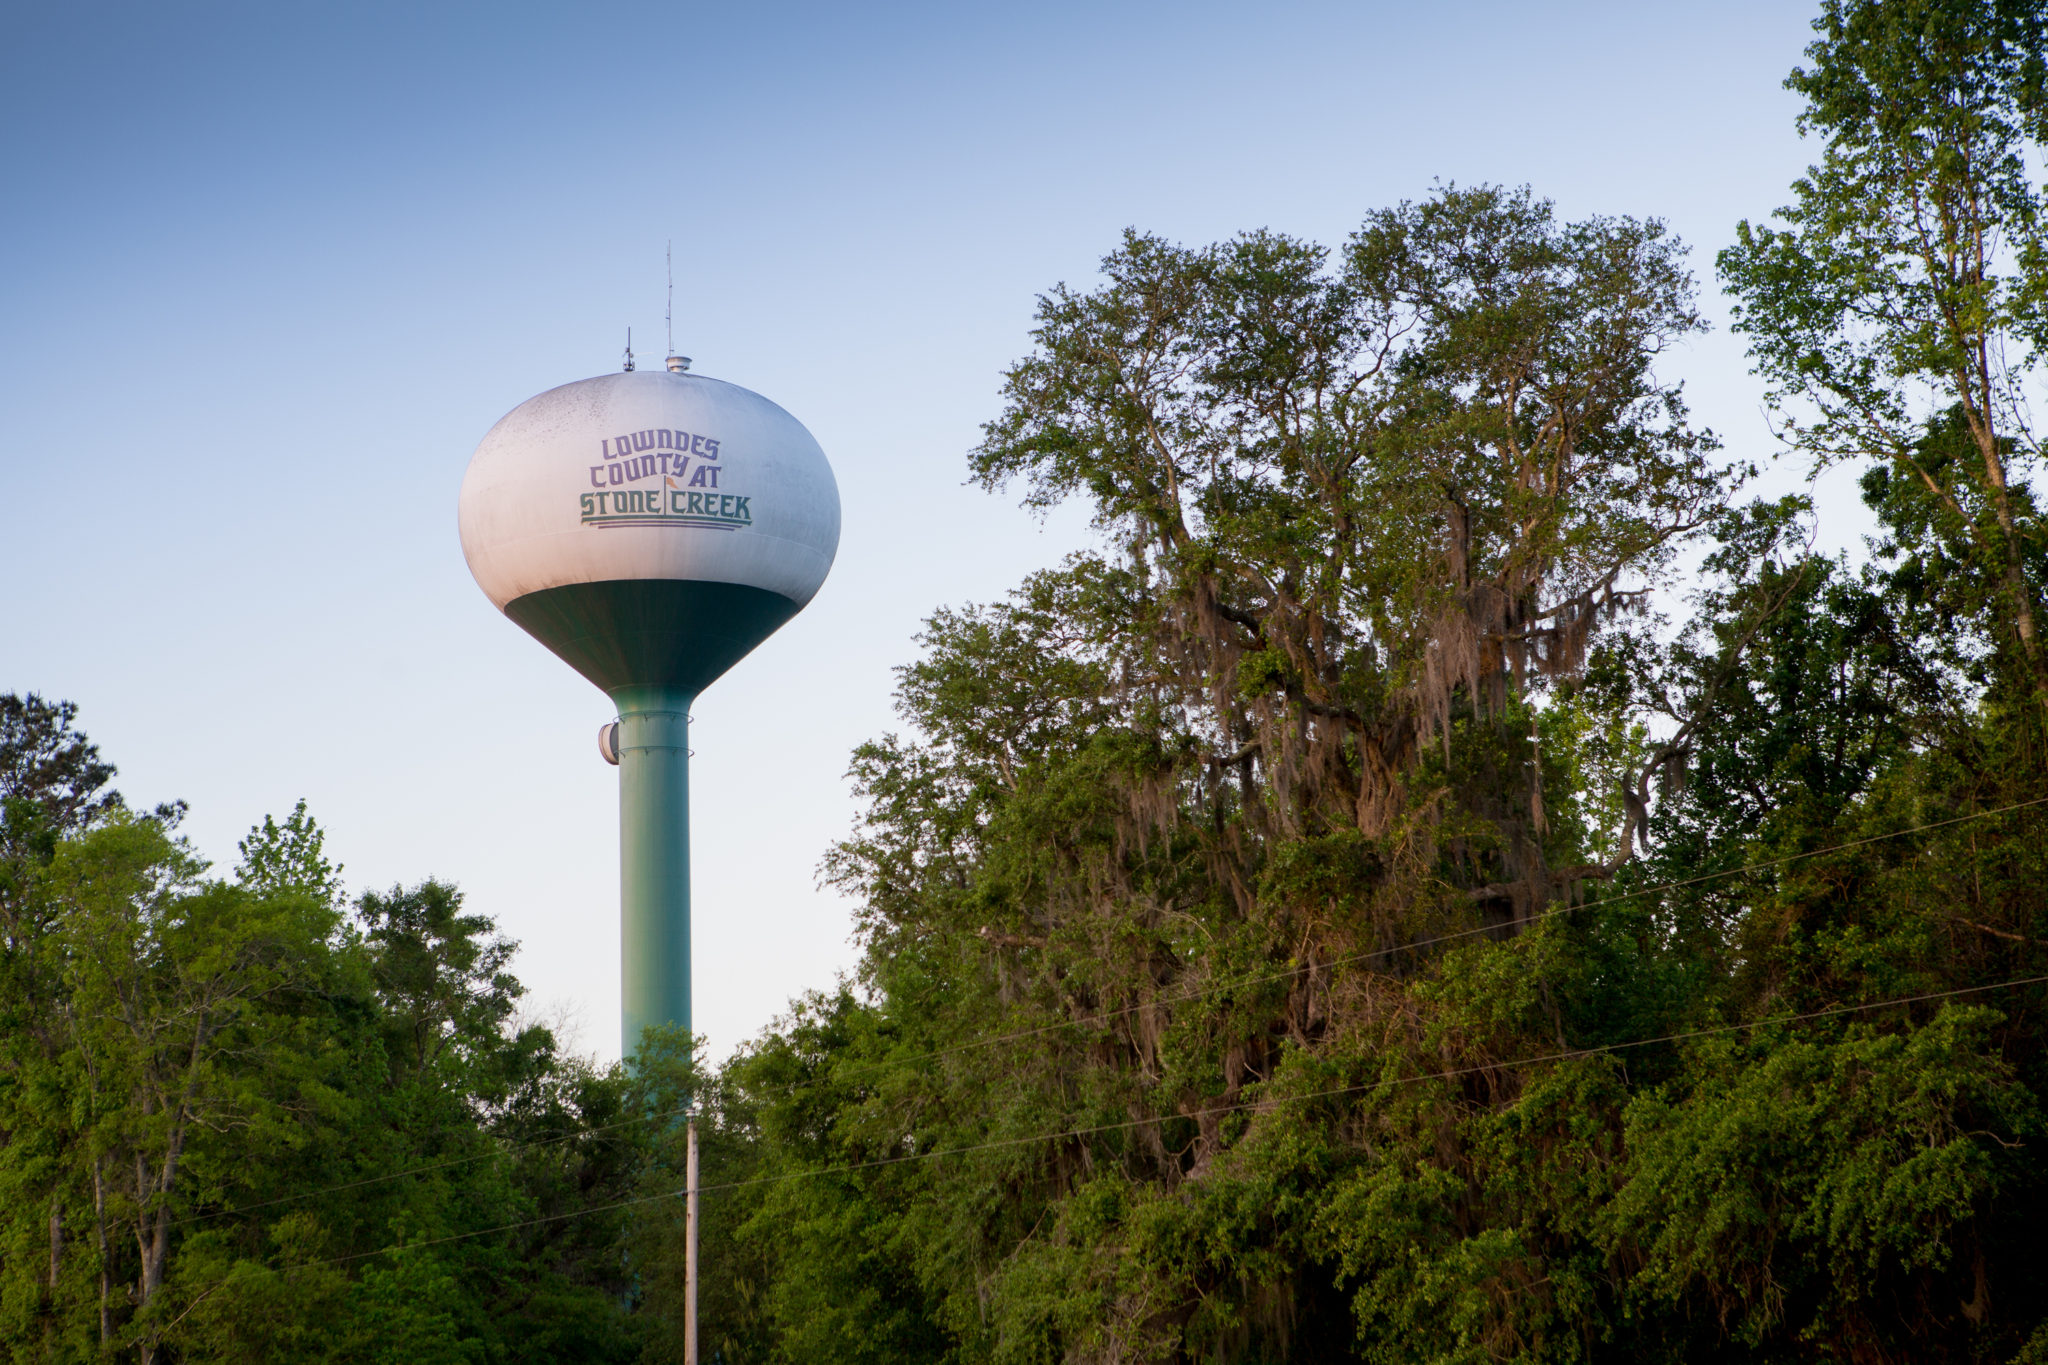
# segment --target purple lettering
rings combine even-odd
[[[704,443],[705,447],[703,453],[705,458],[715,460],[719,458],[719,440],[707,438]]]
[[[600,477],[607,466],[598,466],[590,467],[591,480],[593,487],[604,487],[604,480]]]
[[[653,447],[655,434],[653,428],[633,433],[631,438],[632,448],[635,452],[648,450]]]

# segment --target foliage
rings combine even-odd
[[[102,787],[112,769],[76,762],[7,803],[5,1035],[0,1041],[0,1338],[17,1360],[622,1360],[636,1354],[614,1205],[640,1179],[641,1149],[622,1077],[558,1055],[546,1029],[513,1024],[518,985],[503,969],[513,949],[447,885],[431,881],[343,905],[321,831],[303,807],[250,831],[235,878],[214,880],[161,815],[137,817]],[[72,756],[94,752],[74,730],[65,738]]]
[[[2021,0],[1828,0],[1814,26],[1820,36],[1787,83],[1809,101],[1800,128],[1828,139],[1822,160],[1793,186],[1794,202],[1777,214],[1783,226],[1745,223],[1719,261],[1788,442],[1819,464],[1872,461],[1928,502],[1924,515],[1941,522],[1953,569],[1996,587],[1976,596],[1995,604],[1996,626],[1986,643],[2013,656],[2007,672],[2048,709],[2048,649],[2038,636],[2042,530],[2026,479],[2042,457],[2028,408],[2048,332],[2048,218],[2034,178],[2048,125],[2048,33],[2040,7]]]
[[[1106,548],[1030,578],[1007,602],[937,612],[898,685],[905,730],[859,749],[851,772],[867,812],[825,869],[862,907],[859,991],[814,997],[725,1068],[710,1089],[723,1190],[711,1252],[747,1283],[708,1313],[728,1360],[796,1360],[852,1350],[836,1323],[887,1324],[890,1358],[942,1361],[2012,1359],[2038,1347],[2048,1264],[2039,1254],[2048,810],[2023,613],[2044,573],[2014,384],[1956,361],[2033,332],[2032,197],[1999,150],[2034,128],[2031,14],[1963,3],[1828,6],[1802,89],[1830,149],[1780,228],[1750,229],[1722,263],[1793,443],[1820,461],[1878,456],[1862,487],[1885,532],[1861,566],[1807,549],[1804,500],[1735,504],[1741,480],[1653,366],[1698,324],[1677,248],[1654,222],[1562,222],[1528,192],[1453,188],[1373,216],[1339,253],[1264,232],[1201,249],[1128,234],[1093,290],[1054,289],[971,468],[990,487],[1021,480],[1029,506],[1085,499]],[[1972,266],[1921,252],[1911,215],[1977,193],[2007,242]],[[1689,619],[1672,631],[1645,612],[1686,537],[1705,538]]]

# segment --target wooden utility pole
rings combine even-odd
[[[684,1309],[685,1365],[699,1365],[698,1342],[698,1295],[700,1210],[698,1142],[696,1114],[693,1109],[687,1119],[686,1192],[686,1280]]]

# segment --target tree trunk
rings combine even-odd
[[[101,1341],[103,1346],[111,1345],[113,1337],[110,1316],[110,1276],[109,1249],[106,1228],[102,1158],[95,1157],[93,1167],[93,1181],[96,1241],[99,1260],[99,1317]]]
[[[1993,511],[2003,539],[2004,585],[2014,616],[2014,628],[2032,681],[2038,704],[2048,710],[2048,658],[2044,658],[2037,632],[2031,591],[2025,577],[2024,560],[2011,504],[2010,493],[1996,435],[1987,417],[1971,422],[1984,464],[1987,483],[1991,489]]]
[[[168,1209],[160,1203],[148,1225],[149,1236],[145,1239],[138,1235],[142,1261],[138,1310],[147,1310],[161,1288],[168,1244]],[[157,1355],[157,1345],[154,1327],[147,1328],[139,1341],[140,1365],[154,1365]],[[139,1234],[143,1225],[138,1225]]]

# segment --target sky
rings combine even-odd
[[[493,610],[469,578],[455,533],[456,494],[471,451],[497,418],[539,390],[617,368],[628,326],[643,363],[664,351],[664,253],[673,243],[675,342],[697,371],[763,392],[808,425],[835,465],[845,524],[834,574],[807,610],[697,701],[692,772],[696,1026],[721,1055],[854,965],[852,906],[816,880],[820,857],[859,815],[844,775],[854,746],[894,728],[892,669],[916,657],[919,623],[939,606],[990,600],[1089,540],[1079,509],[1040,519],[967,482],[966,454],[998,408],[1003,367],[1027,354],[1034,298],[1061,281],[1083,288],[1126,226],[1196,245],[1262,226],[1335,245],[1369,212],[1449,183],[1529,184],[1566,215],[1659,216],[1689,243],[1713,331],[1663,362],[1734,459],[1769,460],[1774,444],[1711,265],[1741,219],[1766,217],[1812,158],[1782,80],[1811,36],[1802,4],[895,4],[19,4],[0,16],[0,689],[72,700],[132,805],[188,800],[185,834],[224,873],[249,827],[305,798],[353,892],[442,877],[516,940],[530,1009],[600,1059],[618,1055],[617,789],[595,746],[607,699]],[[1822,545],[1853,548],[1867,523],[1839,478],[1819,490]]]

